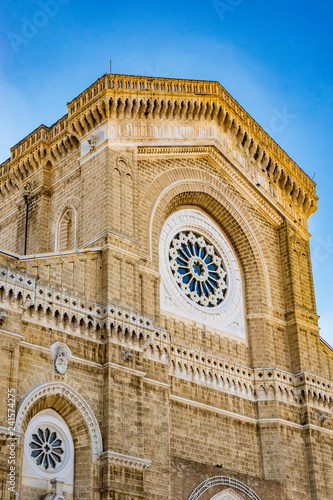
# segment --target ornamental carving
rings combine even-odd
[[[296,235],[292,235],[291,238],[291,245],[292,249],[298,256],[301,255],[307,256],[307,250],[305,241],[299,238],[298,239]]]
[[[118,170],[124,174],[129,173],[130,171],[129,165],[127,160],[123,156],[119,156],[118,158],[117,156],[116,163]]]
[[[87,141],[89,145],[89,151],[93,151],[96,147],[98,138],[97,135],[91,135],[87,140]]]
[[[325,422],[328,419],[327,415],[326,415],[323,413],[318,412],[317,415],[318,421],[321,423]]]
[[[127,362],[131,360],[132,360],[132,352],[128,350],[123,350],[122,352],[122,356],[124,361]]]
[[[51,492],[50,492],[44,496],[43,496],[41,500],[54,500],[56,495],[56,491],[55,487],[52,487],[52,488]]]
[[[49,493],[45,496],[43,496],[41,500],[66,500],[67,498],[67,493],[64,491],[63,490],[62,495],[58,495],[56,492],[56,489],[53,487],[50,493]]]
[[[47,494],[45,496],[41,497],[41,500],[66,500],[67,498],[67,492],[63,490],[64,485],[64,481],[54,479],[50,481],[51,483],[51,491]]]
[[[55,371],[63,375],[65,374],[68,366],[68,363],[69,353],[67,348],[61,345],[60,345],[55,349],[54,354],[54,367]]]
[[[32,183],[29,181],[25,183],[23,187],[24,189],[24,193],[28,195],[30,195],[33,189]]]

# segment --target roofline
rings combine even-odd
[[[221,84],[215,80],[204,80],[166,77],[135,75],[110,73],[105,73],[98,78],[90,85],[70,101],[66,103],[69,108],[71,104],[83,94],[87,92],[103,79],[108,78],[128,78],[143,79],[152,81],[156,80],[165,82],[170,81],[174,81],[188,83],[192,83],[213,84],[219,87],[222,91],[226,93],[231,102],[235,103],[245,115],[245,118],[239,117],[241,121],[245,122],[247,116],[258,128],[261,133],[269,138],[276,147],[303,173],[312,184],[314,186],[318,185],[312,179],[288,154],[265,130]],[[53,123],[52,125],[48,126],[41,124],[31,132],[10,148],[11,151],[25,141],[32,134],[43,128],[49,130],[58,122],[70,116],[67,113]],[[3,166],[4,161],[0,166]],[[197,94],[201,96],[201,93]],[[233,112],[237,115],[237,112]],[[226,104],[230,105],[228,102]]]

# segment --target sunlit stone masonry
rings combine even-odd
[[[69,112],[50,127],[41,125],[11,149],[11,158],[0,165],[0,396],[0,499],[30,500],[51,499],[83,500],[331,500],[333,496],[333,434],[332,407],[333,351],[319,336],[309,248],[308,217],[317,209],[316,185],[217,82],[106,74],[66,105]]]

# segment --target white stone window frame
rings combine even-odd
[[[160,235],[159,246],[159,259],[161,279],[160,291],[161,295],[161,310],[180,316],[215,329],[222,333],[244,339],[246,338],[242,278],[239,263],[228,240],[212,219],[202,211],[196,208],[185,208],[179,210],[170,216],[164,224]],[[204,307],[192,301],[180,288],[175,281],[174,277],[169,265],[169,250],[171,242],[174,236],[183,231],[191,231],[198,234],[202,234],[206,239],[212,243],[222,258],[228,278],[228,290],[224,299],[217,307]]]
[[[64,480],[66,484],[73,485],[74,473],[74,443],[69,429],[66,423],[58,413],[51,409],[47,409],[40,412],[31,419],[25,432],[24,447],[24,458],[23,475],[46,480],[51,480],[55,478]],[[55,470],[46,470],[36,464],[36,460],[31,455],[31,449],[29,445],[33,434],[37,431],[38,427],[46,427],[49,426],[56,430],[63,442],[64,451],[63,462],[61,466]]]

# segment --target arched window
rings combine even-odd
[[[72,250],[76,248],[76,213],[74,207],[67,207],[63,212],[58,224],[57,237],[57,246],[56,250],[61,251]]]
[[[196,321],[220,331],[241,338],[245,338],[245,325],[242,283],[242,278],[237,258],[229,242],[216,223],[200,210],[187,208],[179,210],[170,216],[165,222],[160,235],[159,250],[161,281],[161,309],[170,313]]]
[[[67,498],[73,498],[74,450],[73,440],[68,426],[60,415],[52,409],[48,409],[40,412],[32,418],[28,425],[25,434],[24,447],[22,487],[23,492],[33,492],[38,498],[42,495],[51,491],[51,481],[57,480],[61,482],[62,488],[67,494]]]

